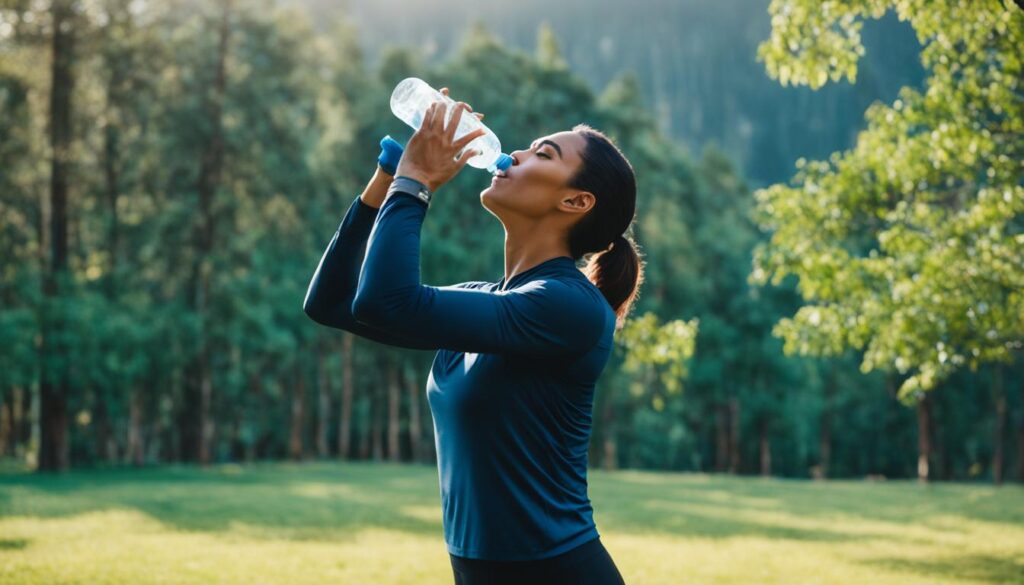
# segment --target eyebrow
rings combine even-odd
[[[550,145],[558,152],[559,158],[564,159],[562,151],[558,144],[548,139],[544,139],[538,143],[534,143],[538,146],[546,144]],[[533,147],[533,145],[530,146]]]

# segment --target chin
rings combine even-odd
[[[491,186],[481,191],[479,196],[482,207],[496,215],[496,211],[502,207],[501,202],[500,203],[502,196],[500,191],[497,191]]]
[[[482,206],[486,209],[490,209],[489,201],[493,201],[494,197],[493,189],[489,187],[480,192],[479,197]]]

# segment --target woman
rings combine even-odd
[[[362,195],[353,202],[323,256],[309,286],[303,309],[316,322],[399,347],[437,350],[427,381],[427,395],[433,418],[446,543],[457,584],[543,583],[599,585],[624,582],[599,538],[587,492],[586,471],[595,384],[611,353],[614,331],[628,313],[642,279],[642,264],[631,242],[623,236],[635,212],[636,181],[628,160],[602,133],[583,125],[536,140],[530,149],[512,152],[513,165],[480,194],[482,203],[505,226],[505,275],[497,283],[480,281],[437,287],[420,283],[420,232],[433,193],[462,169],[475,152],[464,148],[484,131],[473,131],[455,141],[453,132],[468,104],[458,102],[446,127],[446,107],[441,101],[431,104],[391,176],[382,164]],[[575,261],[593,252],[583,273]]]

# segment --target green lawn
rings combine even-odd
[[[76,472],[53,478],[8,471],[0,474],[0,584],[142,584],[155,583],[254,584],[258,583],[327,584],[453,583],[442,532],[436,469],[430,466],[378,464],[265,464],[246,466]],[[590,492],[603,541],[629,584],[859,584],[1024,583],[1024,488],[955,484],[922,486],[912,482],[819,482],[624,471],[611,473],[590,471]]]

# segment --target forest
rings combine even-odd
[[[1024,13],[1011,2],[942,3],[900,11],[903,3],[865,0],[831,12],[814,9],[819,2],[790,0],[786,20],[755,0],[654,2],[639,20],[596,17],[603,9],[622,12],[626,3],[586,3],[594,23],[576,23],[581,2],[476,18],[468,3],[452,0],[444,24],[415,18],[428,4],[416,4],[395,28],[383,16],[395,2],[306,2],[165,0],[2,0],[0,18],[0,457],[40,471],[283,460],[434,462],[434,426],[423,394],[431,353],[398,349],[317,325],[302,312],[303,297],[319,258],[347,208],[373,174],[381,137],[408,140],[412,130],[388,110],[390,91],[403,78],[417,76],[481,111],[507,151],[584,121],[613,137],[637,170],[638,208],[631,232],[644,254],[647,280],[597,389],[589,465],[605,470],[639,469],[808,478],[918,478],[924,481],[1024,482],[1024,192]],[[424,230],[422,278],[436,285],[501,278],[503,230],[478,203],[486,174],[469,167],[438,193]]]

